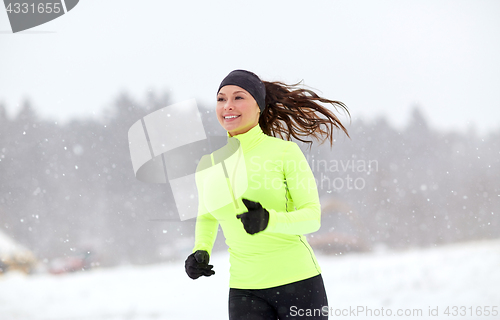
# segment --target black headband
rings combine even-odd
[[[217,92],[218,93],[223,86],[230,85],[235,85],[240,87],[244,89],[249,92],[256,101],[260,109],[261,113],[265,108],[265,99],[266,93],[265,86],[258,76],[251,72],[244,70],[234,70],[225,77],[221,83]]]

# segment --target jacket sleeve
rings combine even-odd
[[[302,151],[296,143],[294,141],[285,149],[282,160],[286,186],[292,199],[295,209],[294,211],[284,212],[279,212],[273,209],[267,209],[269,213],[269,222],[267,227],[264,232],[282,233],[289,234],[296,234],[300,235],[315,232],[320,228],[321,222],[321,207],[315,178],[311,169]]]
[[[192,251],[193,253],[199,250],[204,250],[208,252],[210,256],[216,238],[219,224],[216,218],[210,213],[209,213],[204,204],[204,194],[203,196],[204,185],[198,175],[196,177],[196,182],[198,193],[198,215],[196,219],[195,234],[195,243],[194,247]],[[201,161],[196,171],[201,170],[202,163]]]
[[[197,217],[196,221],[195,234],[195,243],[194,247],[192,251],[193,253],[199,250],[204,250],[208,252],[210,256],[217,235],[218,227],[218,222],[210,213],[206,213]]]

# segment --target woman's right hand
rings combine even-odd
[[[210,276],[216,273],[212,270],[213,266],[208,264],[209,260],[209,255],[207,251],[199,250],[189,255],[185,262],[185,268],[186,272],[191,279],[196,279],[203,275],[204,276]]]

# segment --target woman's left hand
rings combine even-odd
[[[266,229],[269,222],[269,212],[265,209],[262,206],[259,202],[255,202],[244,198],[241,199],[249,211],[235,216],[242,221],[245,230],[248,234],[253,234],[257,233]]]

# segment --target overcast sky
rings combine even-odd
[[[407,122],[411,107],[418,104],[433,127],[444,130],[469,128],[469,120],[480,131],[500,128],[500,1],[469,0],[365,1],[180,1],[82,0],[75,8],[60,18],[20,33],[12,34],[6,11],[0,8],[0,102],[6,104],[10,117],[17,113],[24,97],[29,97],[42,117],[64,121],[70,118],[95,115],[111,104],[120,92],[126,90],[139,101],[144,101],[148,90],[158,92],[168,89],[172,94],[172,102],[195,98],[198,102],[211,107],[215,107],[215,93],[222,78],[233,69],[243,68],[253,71],[263,79],[296,82],[301,80],[324,96],[347,103],[353,118],[373,119],[385,114],[393,124],[400,126]]]

